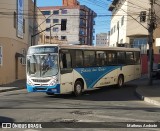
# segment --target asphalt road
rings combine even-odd
[[[160,108],[146,103],[140,100],[135,94],[136,85],[131,84],[127,84],[124,88],[120,89],[113,87],[105,87],[97,90],[85,92],[82,96],[78,97],[73,96],[68,94],[65,95],[49,96],[44,93],[29,93],[25,90],[21,90],[8,92],[0,93],[0,122],[92,122],[115,122],[113,123],[120,122],[155,122],[160,121]],[[142,129],[145,130],[151,130],[151,129]],[[152,129],[157,131],[159,129]],[[75,130],[80,130],[79,128]],[[90,129],[85,129],[88,130]]]

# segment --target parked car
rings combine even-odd
[[[160,63],[158,64],[157,65],[156,69],[153,69],[153,78],[155,78],[160,79]]]

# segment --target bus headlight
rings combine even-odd
[[[57,84],[58,80],[55,76],[51,81],[49,85],[50,86]]]
[[[28,78],[27,83],[27,84],[33,86],[33,84]]]

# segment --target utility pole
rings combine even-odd
[[[51,31],[51,23],[50,26],[50,45],[51,43],[51,36],[52,38]]]
[[[36,34],[36,27],[35,29],[36,25],[36,10],[37,0],[34,0],[34,7],[33,20],[33,35]],[[36,37],[31,37],[31,46],[34,45],[35,45]]]
[[[155,17],[154,12],[155,14],[154,10],[154,6],[153,3],[154,5],[153,1],[155,0],[150,0],[151,10],[150,8],[149,21],[149,25],[148,23],[149,27],[148,31],[149,35],[149,42],[148,40],[149,48],[149,61],[148,68],[149,82],[149,83],[147,84],[152,85],[152,79],[153,65],[153,32],[155,28]]]

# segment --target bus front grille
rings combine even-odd
[[[37,87],[39,88],[35,88],[35,90],[39,91],[43,91],[47,89],[48,88],[43,88]]]
[[[50,79],[32,79],[34,83],[35,82],[46,83],[50,81]]]

